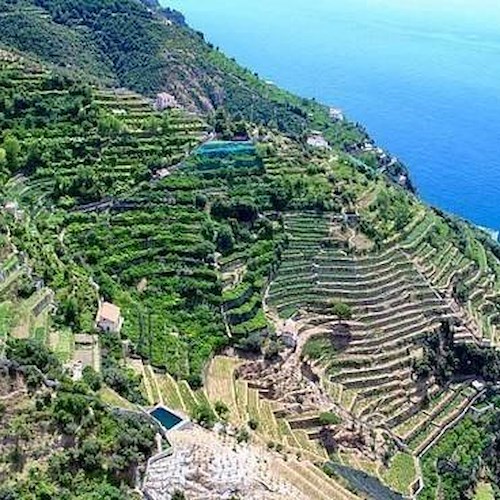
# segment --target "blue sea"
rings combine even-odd
[[[500,230],[500,211],[498,207],[500,196],[500,0],[362,0],[230,0],[163,0],[164,4],[184,12],[190,25],[206,34],[207,39],[244,65],[259,73],[262,77],[303,96],[314,97],[327,104],[342,108],[349,118],[364,124],[376,141],[408,165],[422,198],[434,205],[467,218],[482,226]]]

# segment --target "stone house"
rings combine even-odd
[[[100,302],[98,311],[96,319],[96,328],[97,328],[103,331],[120,333],[121,328],[123,323],[123,319],[121,315],[120,307],[108,302]]]

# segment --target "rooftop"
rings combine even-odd
[[[106,302],[101,303],[98,315],[98,321],[105,320],[115,323],[119,322],[120,316],[120,308],[112,303]]]

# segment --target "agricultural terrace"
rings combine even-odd
[[[444,320],[454,317],[456,338],[474,339],[475,330],[460,312],[456,312],[450,297],[435,285],[430,276],[420,268],[412,252],[428,229],[429,221],[440,219],[432,213],[424,212],[411,201],[405,207],[407,215],[404,226],[395,237],[383,239],[376,246],[380,249],[364,255],[355,253],[341,236],[350,230],[342,226],[342,219],[335,215],[287,212],[283,215],[288,244],[283,252],[280,267],[271,285],[267,299],[269,310],[285,318],[293,317],[299,326],[299,336],[310,340],[306,344],[304,352],[312,361],[331,399],[332,407],[369,429],[383,429],[404,445],[409,452],[418,456],[439,437],[443,429],[467,409],[477,392],[466,385],[455,385],[447,389],[431,379],[419,380],[413,375],[413,367],[422,355],[422,342],[430,333],[439,331]],[[347,337],[339,327],[334,304],[345,304],[352,314]],[[352,452],[346,455],[347,464],[357,467],[362,461]],[[412,480],[395,486],[398,491],[406,492],[415,478],[413,473]],[[394,474],[390,472],[379,474],[387,484],[394,483]],[[444,275],[439,278],[447,280],[448,265],[435,266]],[[278,382],[270,386],[276,391]],[[458,267],[452,265],[450,273]]]
[[[461,321],[469,327],[458,332],[456,337],[466,341],[482,341],[488,345],[495,345],[500,317],[500,303],[498,285],[500,274],[500,251],[487,234],[458,218],[425,208],[411,197],[403,197],[399,194],[381,191],[361,212],[362,229],[384,249],[396,245],[411,259],[421,273],[442,296],[453,301],[455,310],[460,315]],[[380,217],[388,213],[389,217]]]
[[[451,218],[443,219],[430,212],[420,226],[420,231],[407,241],[404,250],[414,261],[425,276],[444,296],[451,298],[461,310],[464,323],[469,324],[477,339],[496,346],[500,317],[500,301],[497,281],[500,276],[500,261],[493,243],[482,233],[463,222]]]
[[[312,150],[271,131],[253,142],[213,141],[209,127],[198,116],[178,110],[156,111],[148,100],[127,90],[94,88],[19,57],[0,57],[0,123],[3,133],[0,148],[0,180],[3,187],[0,250],[0,343],[8,337],[35,338],[51,347],[63,361],[91,355],[93,366],[100,366],[100,356],[81,351],[74,333],[91,333],[99,295],[119,305],[125,318],[122,334],[134,356],[133,367],[123,368],[121,338],[103,337],[105,370],[110,379],[125,378],[120,396],[107,388],[104,394],[111,401],[124,396],[136,403],[164,404],[193,416],[204,405],[213,413],[222,400],[234,425],[252,427],[255,441],[320,464],[331,455],[341,462],[367,471],[400,492],[407,493],[415,473],[400,474],[396,471],[426,452],[448,426],[463,414],[477,393],[465,382],[445,387],[432,378],[417,379],[412,371],[422,356],[422,342],[449,322],[457,341],[496,344],[498,334],[500,265],[498,248],[473,226],[422,207],[416,198],[384,180],[374,169],[351,157]],[[231,345],[256,354],[280,349],[274,329],[288,317],[297,324],[298,351],[285,353],[277,365],[261,359],[243,363],[213,353]],[[301,472],[286,470],[303,491],[317,483],[328,489],[315,469]],[[388,452],[393,459],[380,468],[380,457]],[[395,454],[389,444],[396,441],[405,453]],[[339,449],[331,449],[332,435]],[[339,319],[339,309],[350,313]],[[347,322],[347,333],[338,323]]]
[[[57,204],[66,207],[100,201],[105,198],[128,191],[158,172],[168,173],[206,134],[207,127],[199,118],[176,110],[160,113],[155,111],[150,103],[140,96],[126,91],[97,90],[83,84],[78,84],[66,77],[37,68],[11,68],[7,66],[0,69],[0,84],[7,101],[14,104],[5,107],[2,128],[11,130],[7,144],[16,155],[14,163],[16,169],[29,173],[30,184],[22,193],[21,200],[35,202],[48,198]]]
[[[51,314],[54,298],[53,292],[49,289],[42,286],[41,282],[36,280],[24,259],[13,245],[9,237],[5,236],[1,241],[0,256],[0,289],[2,297],[0,304],[0,353],[4,350],[5,343],[9,337],[24,339],[34,338],[48,345],[52,322]]]
[[[232,342],[247,348],[247,340],[253,335],[252,345],[269,331],[261,299],[270,277],[276,268],[283,243],[282,224],[275,212],[284,209],[340,209],[340,201],[331,201],[332,190],[339,180],[329,174],[334,167],[323,158],[306,157],[300,146],[280,136],[270,136],[265,144],[209,142],[208,128],[199,117],[177,110],[157,112],[146,98],[125,90],[98,89],[79,83],[23,59],[4,60],[0,69],[0,81],[5,97],[1,126],[7,131],[4,145],[13,171],[5,174],[24,173],[10,178],[6,185],[5,200],[29,209],[25,212],[27,231],[16,235],[15,245],[30,256],[30,265],[55,292],[62,322],[77,331],[90,332],[97,293],[118,304],[125,314],[124,336],[133,341],[133,349],[156,366],[199,386],[203,365],[214,350]],[[71,342],[64,342],[60,352],[67,352]]]
[[[104,295],[121,306],[125,314],[124,334],[132,340],[137,351],[157,367],[164,367],[173,375],[199,386],[202,367],[213,350],[235,342],[245,348],[250,337],[258,338],[266,334],[268,325],[262,307],[262,297],[270,277],[276,268],[284,242],[282,224],[275,211],[287,206],[308,209],[327,202],[332,186],[321,170],[306,177],[298,173],[285,176],[290,161],[304,172],[309,168],[297,148],[283,145],[283,153],[276,144],[256,145],[245,143],[210,142],[198,148],[169,175],[103,207],[83,207],[68,214],[62,226],[66,251],[83,258]],[[285,157],[282,178],[267,170],[274,156]]]

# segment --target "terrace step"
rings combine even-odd
[[[394,374],[385,381],[373,386],[369,386],[359,391],[359,395],[364,397],[378,395],[378,394],[387,393],[403,388],[410,386],[414,383],[411,377],[411,370],[402,370],[400,373]]]
[[[404,356],[390,363],[352,370],[342,370],[331,377],[333,381],[340,383],[349,388],[349,383],[353,382],[358,379],[370,378],[377,376],[381,377],[386,375],[391,372],[411,365],[412,356]]]
[[[354,335],[352,337],[352,345],[365,345],[368,341],[376,339],[378,340],[387,338],[394,333],[404,334],[409,328],[433,318],[433,316],[425,315],[426,311],[418,313],[412,313],[407,316],[399,317],[387,325],[377,328],[370,327],[368,331],[362,334]]]
[[[382,298],[378,301],[367,303],[360,302],[360,303],[354,306],[358,315],[363,315],[369,318],[378,314],[386,314],[389,309],[394,308],[404,303],[414,303],[418,298],[420,301],[425,300],[436,299],[437,297],[433,290],[426,285],[423,285],[418,287],[406,285],[397,289],[396,289],[391,293]]]
[[[390,351],[384,351],[376,354],[366,355],[353,355],[349,354],[345,355],[343,354],[335,357],[333,364],[337,369],[339,367],[353,370],[356,368],[361,370],[367,367],[377,366],[392,362],[398,359],[398,358],[406,356],[409,348],[404,346]]]
[[[145,389],[148,402],[152,405],[159,403],[161,398],[160,394],[154,373],[151,366],[143,363],[142,366],[142,380]]]
[[[349,346],[347,350],[350,354],[357,355],[367,355],[380,353],[384,350],[398,349],[398,346],[407,345],[413,343],[439,328],[441,325],[440,321],[426,320],[419,324],[410,327],[402,334],[392,334],[387,337],[379,337],[378,340],[367,342],[363,345],[359,344],[355,346]]]
[[[398,319],[402,319],[411,315],[418,314],[422,314],[426,312],[440,312],[448,309],[448,305],[441,299],[434,298],[411,303],[405,302],[387,311],[380,313],[375,313],[369,316],[364,316],[363,319],[373,329],[378,329],[392,323],[396,315]]]
[[[453,409],[453,411],[443,416],[443,418],[438,421],[436,425],[432,426],[430,432],[423,439],[417,440],[409,446],[413,448],[414,453],[418,456],[424,451],[429,444],[441,434],[448,424],[452,422],[463,412],[468,408],[470,402],[470,398],[464,398],[457,407]]]
[[[276,462],[275,466],[274,466],[279,476],[283,477],[299,490],[304,496],[304,498],[313,498],[319,500],[328,500],[329,498],[327,494],[318,489],[314,482],[310,482],[310,478],[307,478],[302,471],[297,471],[296,468],[291,466],[291,462],[285,464],[284,462]],[[333,499],[342,498],[338,496],[336,497],[329,497]]]
[[[185,411],[187,410],[182,397],[177,383],[171,375],[167,374],[163,375],[155,374],[156,382],[160,392],[161,398],[164,404],[170,408],[174,410],[178,410]]]
[[[422,389],[416,382],[405,389],[401,389],[400,391],[396,391],[392,394],[383,397],[381,401],[381,405],[383,409],[381,413],[387,416],[391,416],[398,412],[402,408],[406,405],[411,404],[419,405],[423,398]]]
[[[353,268],[352,272],[340,272],[335,268],[331,269],[325,266],[312,265],[321,282],[329,283],[338,283],[347,286],[358,283],[374,284],[382,280],[391,278],[399,274],[414,274],[414,269],[409,261],[398,262],[392,263],[382,270],[378,270],[373,272],[363,272],[357,268]]]

